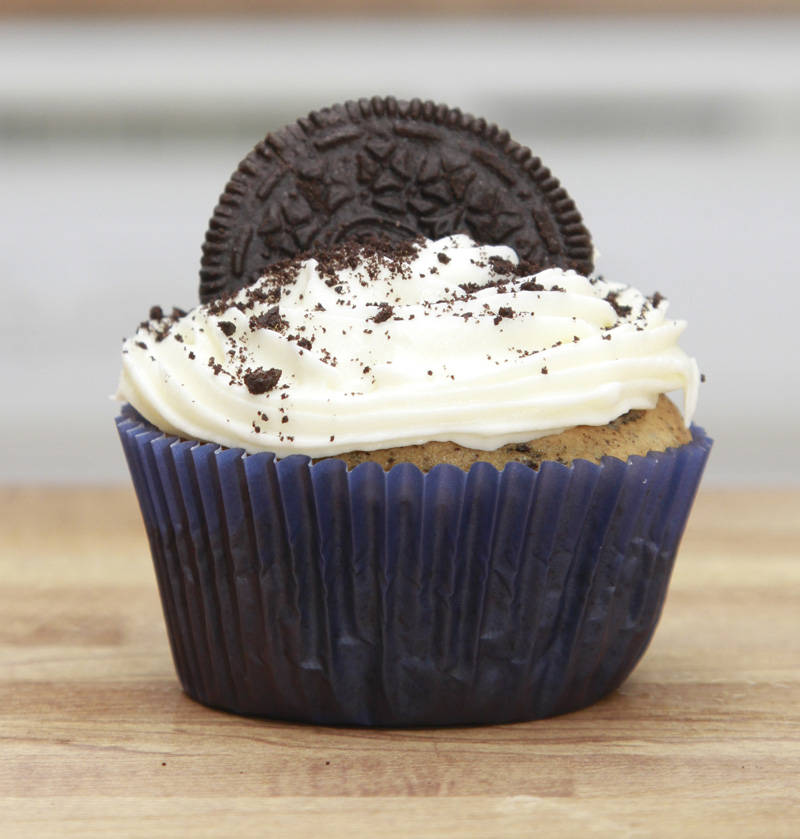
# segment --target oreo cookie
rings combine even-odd
[[[200,298],[204,303],[255,282],[271,264],[326,245],[378,236],[398,240],[466,233],[480,244],[507,244],[537,270],[557,266],[587,275],[593,270],[591,237],[573,201],[542,161],[493,124],[433,102],[378,97],[344,103],[312,113],[261,141],[234,172],[213,214],[204,242],[200,276]]]

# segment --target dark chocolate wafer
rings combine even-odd
[[[537,269],[555,266],[588,274],[593,270],[591,238],[573,201],[542,161],[491,123],[432,102],[376,98],[348,102],[312,113],[266,138],[243,160],[229,182],[212,217],[202,251],[200,297],[205,302],[255,282],[272,263],[327,244],[373,236],[408,239],[422,235],[431,239],[464,232],[481,244],[507,244]]]

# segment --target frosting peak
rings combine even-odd
[[[117,395],[166,432],[253,451],[273,451],[280,457],[296,453],[317,457],[446,439],[482,451],[527,441],[580,424],[604,425],[632,408],[654,408],[659,394],[680,389],[684,391],[684,418],[688,425],[696,403],[699,375],[696,363],[676,345],[685,323],[666,319],[667,302],[658,294],[648,298],[634,288],[553,268],[535,274],[506,246],[476,246],[468,237],[459,234],[434,242],[346,244],[304,260],[276,265],[256,284],[185,314],[176,310],[170,317],[157,310],[123,346],[123,370]]]

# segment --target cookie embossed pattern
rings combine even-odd
[[[594,269],[591,238],[573,201],[542,161],[493,124],[445,106],[419,100],[405,102],[377,97],[322,109],[265,138],[238,166],[215,209],[203,248],[200,296],[205,301],[258,280],[267,265],[317,246],[374,235],[403,240],[421,235],[433,240],[463,232],[480,244],[509,244],[520,258],[540,267],[570,268],[587,275]]]
[[[117,421],[147,531],[178,677],[187,693],[207,705],[241,713],[321,723],[380,725],[436,725],[522,721],[577,710],[607,695],[625,680],[647,647],[661,612],[673,563],[711,445],[702,429],[681,427],[643,454],[600,455],[595,463],[566,451],[582,427],[554,431],[559,457],[456,465],[430,443],[395,448],[391,462],[332,455],[313,459],[302,447],[252,452],[174,433],[141,413],[134,394]],[[449,298],[439,299],[437,271],[415,272],[422,302],[371,299],[378,290],[353,262],[348,287],[365,295],[351,307],[363,328],[402,330],[379,346],[395,348],[414,306],[446,307],[425,331],[432,355],[417,373],[431,399],[447,389],[431,385],[437,355],[464,344],[464,337],[438,341],[436,327],[463,324],[507,345],[500,369],[527,372],[515,390],[535,392],[557,378],[556,362],[525,365],[524,342],[553,320],[538,312],[540,293],[557,306],[589,307],[599,318],[571,348],[569,357],[592,357],[590,333],[611,357],[642,338],[645,315],[670,335],[666,350],[653,349],[656,369],[679,363],[687,396],[694,393],[696,365],[675,348],[682,325],[664,319],[664,298],[639,296],[634,321],[627,325],[629,298],[611,286],[589,306],[564,288],[594,290],[591,238],[570,198],[539,160],[494,126],[443,106],[386,98],[334,105],[269,136],[239,165],[214,212],[203,249],[200,310],[153,319],[145,327],[145,340],[195,357],[186,383],[201,369],[218,384],[225,353],[238,366],[226,390],[248,406],[261,399],[265,425],[273,422],[270,405],[286,406],[287,428],[309,407],[283,386],[309,383],[303,369],[315,340],[324,349],[329,322],[303,334],[303,307],[282,283],[308,260],[331,266],[330,246],[377,235],[402,243],[466,234],[480,244],[501,247],[523,266],[512,279],[466,259],[470,271],[486,270],[486,277],[447,284]],[[654,416],[674,378],[591,433],[640,436],[642,416]],[[381,364],[407,357],[362,358],[375,347],[367,341],[351,351],[346,328],[336,352],[359,359],[359,376],[373,377]],[[456,416],[496,410],[492,386],[474,386]],[[188,350],[182,324],[203,310],[217,326]],[[317,290],[332,299],[321,307],[337,316],[337,281],[323,272]],[[233,345],[238,337],[263,343],[256,366]],[[416,402],[403,399],[390,412],[414,420]],[[307,398],[324,403],[330,396],[323,377]],[[221,414],[210,398],[195,398],[198,413]],[[390,280],[399,289],[409,265],[405,261]],[[438,452],[425,466],[417,462],[417,449]],[[513,318],[525,291],[531,312]],[[369,402],[356,402],[356,415],[370,419]],[[264,312],[249,311],[247,301],[261,296]],[[581,394],[598,383],[585,371]],[[565,341],[547,344],[557,361]],[[613,381],[601,391],[619,393],[622,382]],[[332,371],[323,358],[312,370]],[[489,309],[475,318],[476,301]]]

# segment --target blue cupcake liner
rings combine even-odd
[[[694,426],[691,444],[623,462],[610,456],[599,465],[579,460],[571,467],[548,461],[537,471],[515,462],[501,470],[479,462],[467,472],[443,463],[425,474],[412,464],[398,464],[387,472],[369,461],[348,472],[343,461],[255,454],[166,436],[127,406],[116,421],[148,535],[175,665],[184,691],[201,703],[239,713],[327,724],[402,725],[484,724],[530,720],[577,710],[610,693],[624,681],[646,649],[660,615],[676,553],[712,443],[703,430]]]

